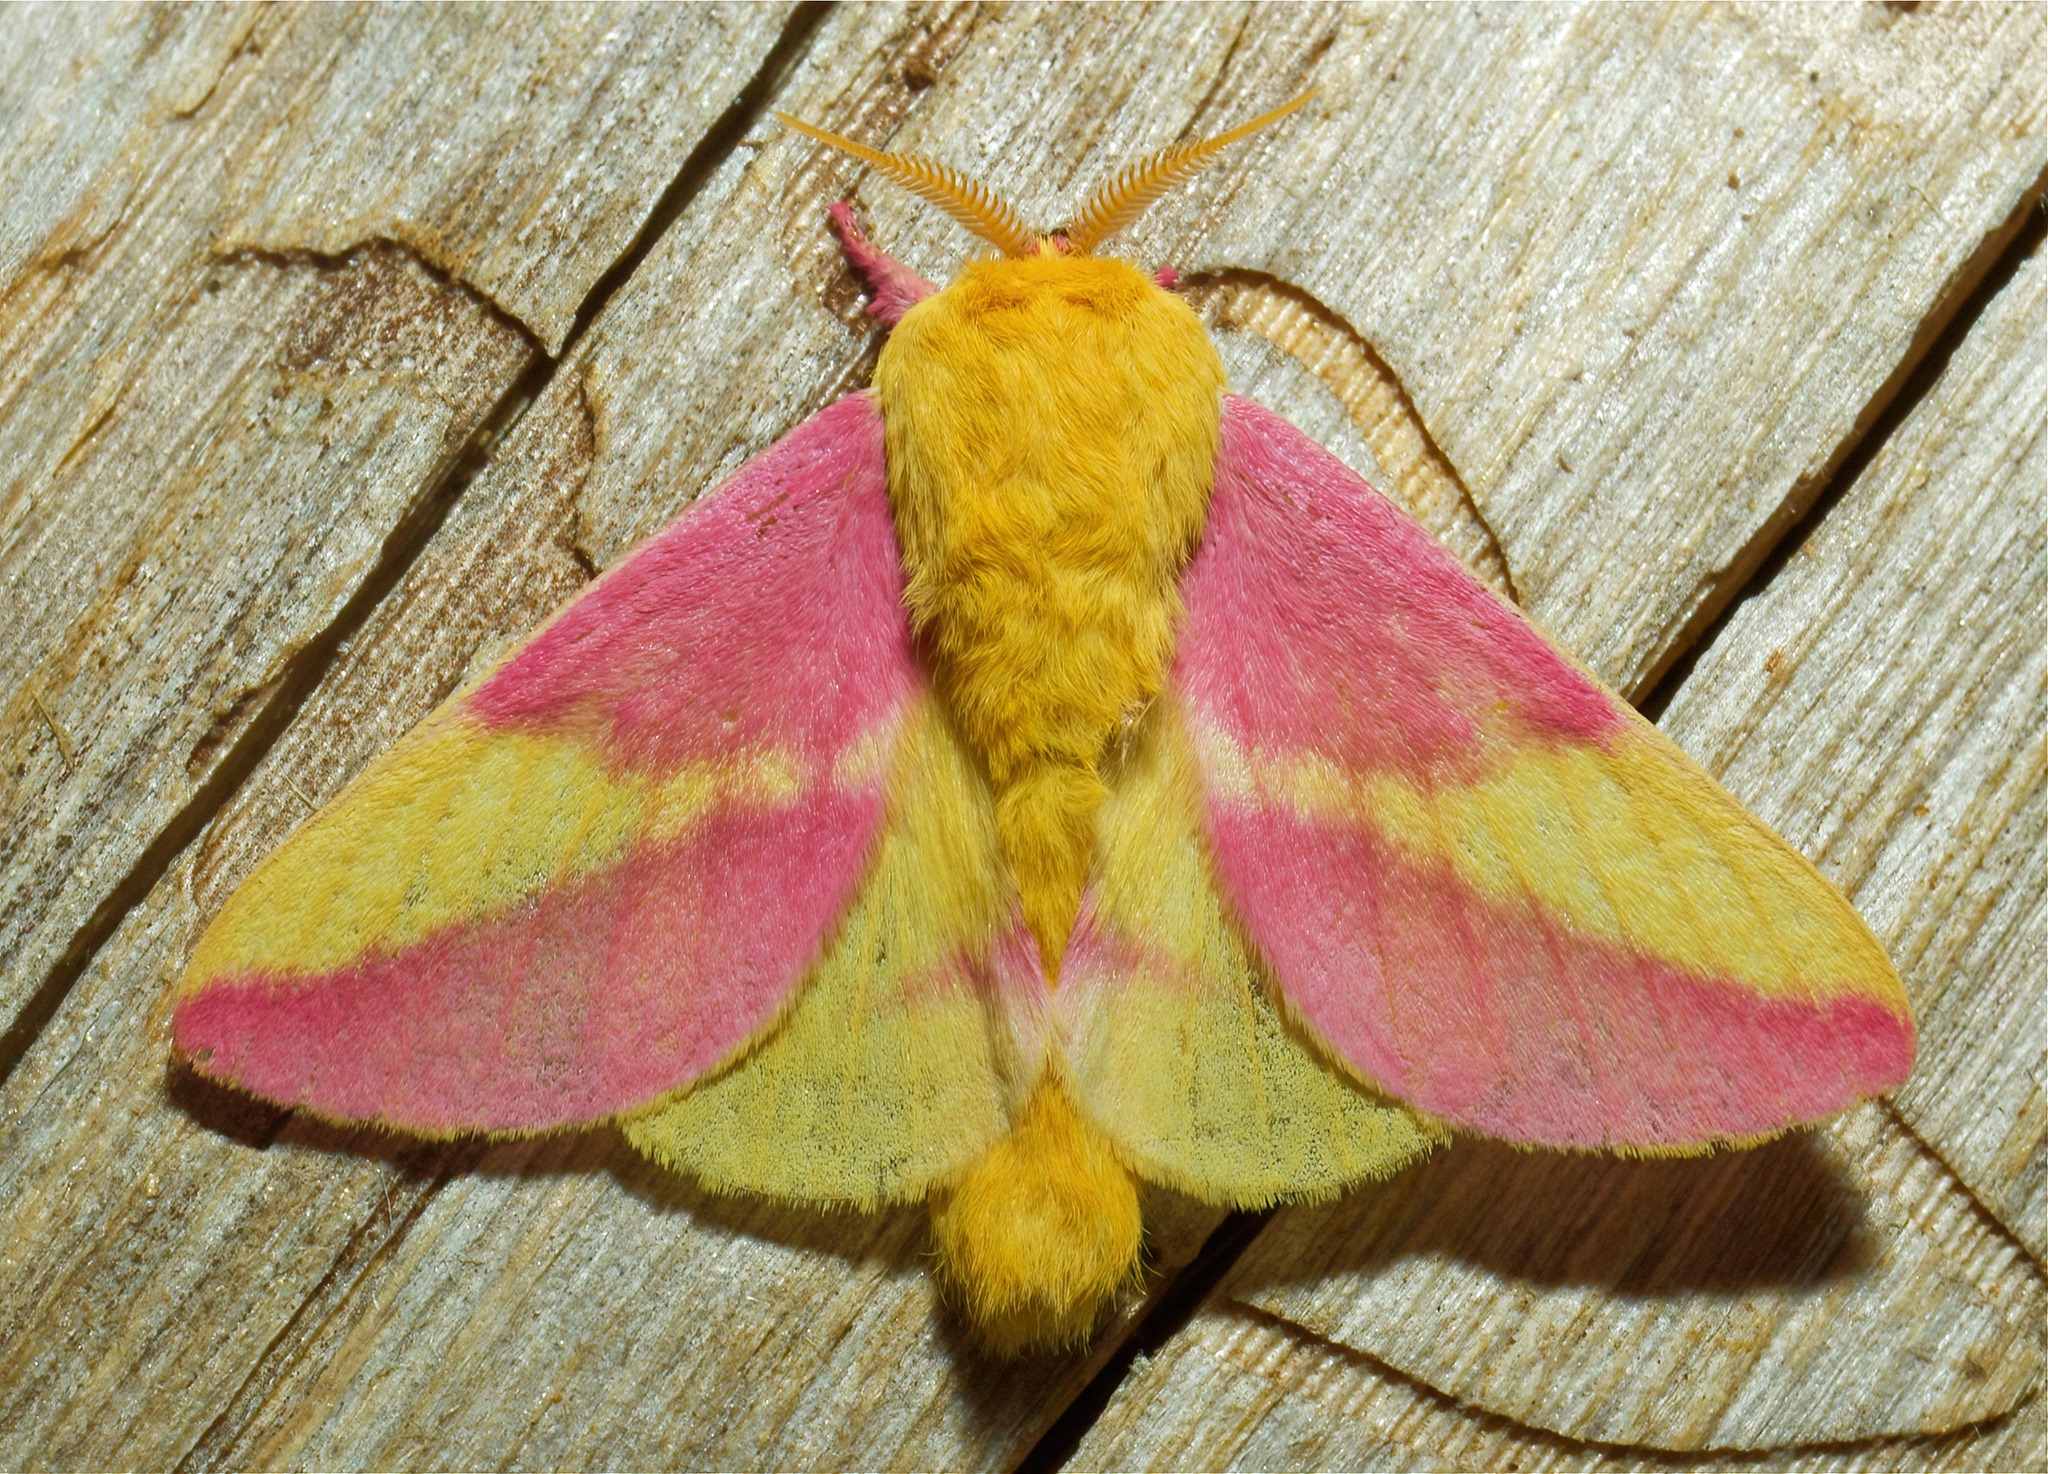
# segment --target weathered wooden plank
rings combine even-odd
[[[323,69],[275,113],[251,156],[235,160],[220,209],[215,250],[342,254],[366,239],[392,239],[486,296],[535,335],[550,354],[559,353],[592,285],[626,252],[659,195],[765,59],[791,10],[791,5],[548,5],[527,16],[499,7],[363,7],[322,19]]]
[[[2039,1383],[2044,1361],[2036,1327],[2048,1313],[2048,1297],[2021,1249],[1989,1223],[1937,1159],[1873,1104],[1818,1132],[1773,1147],[1696,1162],[1626,1163],[1463,1143],[1380,1191],[1363,1192],[1331,1209],[1280,1214],[1217,1292],[1280,1317],[1482,1410],[1584,1441],[1675,1449],[1757,1449],[1952,1429],[2007,1413]]]
[[[262,11],[47,8],[15,13],[4,171],[10,202],[0,261],[0,575],[10,613],[0,637],[0,827],[14,839],[0,887],[0,1014],[12,1018],[148,848],[293,678],[294,660],[334,618],[546,340],[553,344],[674,173],[781,33],[784,7],[506,10],[319,7]],[[420,263],[465,273],[465,286]]]
[[[211,99],[227,69],[255,36],[262,16],[257,7],[163,7],[42,5],[15,9],[15,44],[0,55],[0,182],[10,206],[0,221],[0,279],[18,291],[24,270],[36,261],[51,269],[88,251],[111,233],[133,202],[137,171],[132,162],[158,152],[148,141],[172,121],[187,121]]]
[[[1525,604],[1619,690],[1639,692],[1736,589],[1825,478],[1939,313],[1936,303],[1985,264],[1977,254],[2048,165],[2039,74],[2044,18],[2039,7],[1685,7],[1544,5],[1471,12],[1423,5],[1348,12],[1308,78],[1324,88],[1308,114],[1276,131],[1249,168],[1217,172],[1136,230],[1134,246],[1193,270],[1256,267],[1312,294],[1372,344],[1397,377],[1495,533]],[[1223,86],[1203,96],[1203,126],[1274,99]],[[1168,142],[1174,123],[1162,118],[1145,141]]]
[[[1971,1429],[2040,1385],[2043,1288],[2038,1256],[2043,1078],[2048,1052],[2036,967],[2042,901],[2041,648],[2034,630],[2048,578],[2048,357],[2048,258],[2037,252],[1993,300],[1931,389],[1763,591],[1742,606],[1690,672],[1663,717],[1666,726],[1847,887],[1900,960],[1923,1021],[1923,1063],[1896,1108],[1941,1154],[1922,1153],[1873,1106],[1821,1137],[1700,1164],[1592,1165],[1464,1147],[1374,1196],[1326,1213],[1282,1215],[1183,1336],[1120,1391],[1076,1454],[1077,1465],[1553,1467],[1630,1463],[1583,1440],[1715,1448],[1855,1442],[1884,1432],[1964,1433],[1787,1457],[1786,1467],[2023,1467],[2048,1457],[2048,1416],[2038,1398],[2016,1419]],[[1849,1146],[1899,1182],[1852,1167],[1859,1208],[1819,1166]]]
[[[1454,469],[1430,439],[1411,402],[1372,349],[1313,302],[1244,273],[1188,278],[1184,289],[1205,318],[1220,349],[1233,391],[1277,410],[1376,486],[1382,487],[1501,594],[1513,595],[1513,584],[1498,545]]]
[[[316,1285],[374,1251],[417,1198],[424,1184],[366,1141],[352,1154],[270,1142],[280,1122],[276,1113],[216,1102],[172,1104],[164,1074],[162,997],[191,938],[189,909],[139,909],[115,935],[67,1002],[69,1028],[45,1039],[10,1080],[0,1118],[8,1210],[0,1230],[0,1463],[19,1469],[170,1468],[198,1441]]]
[[[623,1164],[605,1139],[494,1155],[482,1169],[456,1154],[394,1164],[371,1142],[293,1126],[267,1151],[270,1134],[208,1096],[161,1103],[162,998],[201,919],[311,800],[322,798],[567,589],[841,387],[859,382],[871,346],[819,214],[860,170],[770,133],[726,160],[497,454],[409,576],[357,637],[214,831],[134,909],[0,1096],[0,1190],[34,1203],[37,1232],[0,1239],[8,1265],[44,1256],[34,1275],[0,1284],[0,1327],[23,1352],[0,1372],[2,1423],[44,1462],[145,1464],[192,1446],[197,1463],[1006,1463],[1031,1441],[1086,1371],[1085,1363],[992,1370],[960,1352],[917,1270],[913,1219],[820,1221],[702,1203]],[[1047,220],[1128,152],[1267,104],[1405,18],[1366,12],[1363,32],[1330,10],[846,10],[828,18],[778,102],[832,126],[983,168]],[[1504,580],[1510,569],[1454,469],[1336,313],[1257,277],[1280,257],[1194,246],[1202,231],[1253,230],[1265,205],[1220,183],[1157,228],[1182,265],[1251,268],[1203,286],[1218,315],[1283,335],[1293,366],[1268,364],[1268,391],[1351,453],[1425,508],[1463,551]],[[1889,165],[1953,211],[1947,248],[1913,256],[1886,288],[1935,310],[1946,263],[1967,258],[1995,212],[1973,193],[1983,178],[1944,164],[1945,123]],[[937,275],[959,259],[958,234],[887,192],[862,189],[882,239]],[[1690,535],[1681,516],[1660,532],[1648,513],[1626,527],[1590,517],[1572,534],[1656,558]],[[1372,100],[1357,89],[1315,136],[1376,139]],[[1417,65],[1411,106],[1458,96],[1464,73]],[[1839,374],[1804,385],[1853,420],[1869,385]],[[1211,1220],[1191,1213],[1156,1225],[1169,1265]],[[1669,74],[1646,64],[1640,81],[1580,78],[1607,99],[1668,87]],[[1836,331],[1856,304],[1837,293],[1805,304],[1814,332]],[[1429,200],[1375,228],[1436,241]],[[1580,644],[1599,631],[1598,611],[1544,610]],[[1605,191],[1610,233],[1635,230],[1634,199]],[[2007,88],[1991,87],[1979,111],[2001,128],[2016,114]],[[1644,493],[1667,513],[1684,510],[1688,487],[1658,483]],[[1812,118],[1797,110],[1772,125],[1810,140]],[[1595,303],[1612,336],[1634,303]],[[1799,453],[1815,464],[1837,452],[1818,431]],[[2032,176],[2006,168],[2007,208]],[[1463,12],[1467,30],[1506,23],[1491,13]],[[1778,504],[1760,493],[1748,537]],[[1667,231],[1687,202],[1660,195]],[[1732,344],[1754,317],[1718,321]],[[2014,47],[1987,46],[1993,78]],[[1701,349],[1666,335],[1656,355]],[[1746,257],[1745,272],[1794,270]],[[1433,425],[1446,405],[1415,399]]]

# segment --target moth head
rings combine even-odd
[[[1047,232],[1029,230],[1013,207],[980,182],[925,157],[879,151],[777,111],[774,116],[802,134],[859,158],[893,181],[941,209],[962,226],[1012,259],[1053,253],[1084,256],[1133,223],[1167,191],[1193,178],[1228,146],[1298,110],[1316,94],[1312,88],[1279,107],[1214,137],[1170,145],[1125,167],[1099,188],[1063,229]]]

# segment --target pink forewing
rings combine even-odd
[[[601,1117],[653,1098],[703,1073],[744,1041],[783,1001],[843,905],[881,808],[879,795],[823,796],[777,811],[727,810],[682,839],[642,845],[614,866],[542,894],[531,905],[457,924],[409,946],[305,978],[223,977],[179,1009],[174,1032],[181,1052],[206,1055],[205,1069],[264,1096],[345,1119],[372,1119],[428,1131],[529,1129]]]
[[[1483,898],[1448,867],[1418,864],[1365,830],[1317,824],[1244,806],[1214,804],[1211,824],[1220,873],[1285,992],[1317,1034],[1366,1079],[1430,1113],[1492,1136],[1564,1146],[1675,1145],[1771,1133],[1794,1121],[1819,1119],[1904,1076],[1913,1058],[1912,1032],[1879,1002],[1863,998],[1771,999],[1728,980],[1703,977],[1641,950],[1576,934],[1533,905]]]
[[[206,1073],[326,1115],[431,1131],[532,1129],[606,1116],[679,1088],[729,1056],[785,1004],[857,887],[883,821],[886,760],[907,709],[925,691],[901,598],[902,572],[887,502],[880,420],[863,394],[819,413],[597,583],[443,719],[480,723],[483,736],[511,731],[573,746],[631,783],[683,768],[742,775],[723,787],[682,784],[695,810],[669,816],[666,830],[631,837],[618,858],[396,944],[371,943],[343,965],[302,966],[289,956],[190,982],[173,1018],[176,1046]],[[395,842],[376,847],[363,863],[409,863]],[[277,904],[319,905],[318,896],[291,894]],[[433,827],[432,812],[391,821]]]
[[[1825,1115],[1903,1080],[1914,1055],[1911,1018],[1849,981],[1767,995],[1732,978],[1700,975],[1645,947],[1583,934],[1528,895],[1483,895],[1453,866],[1404,851],[1362,820],[1306,815],[1244,775],[1205,771],[1212,862],[1223,890],[1286,999],[1310,1028],[1362,1078],[1447,1121],[1511,1139],[1574,1146],[1679,1146],[1764,1133]],[[1421,801],[1449,786],[1480,783],[1523,755],[1573,746],[1601,755],[1624,737],[1629,719],[1606,694],[1409,519],[1329,454],[1267,411],[1231,397],[1206,536],[1183,582],[1186,616],[1172,686],[1208,760],[1233,752],[1261,773],[1306,757],[1333,765],[1367,793],[1376,776],[1397,782]]]
[[[1322,752],[1355,773],[1392,769],[1420,781],[1470,778],[1500,742],[1595,741],[1622,724],[1606,697],[1411,520],[1323,450],[1270,412],[1232,396],[1226,400],[1220,468],[1204,541],[1182,584],[1188,616],[1175,677],[1180,691],[1213,723],[1236,738]]]

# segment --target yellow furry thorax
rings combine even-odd
[[[907,600],[944,699],[992,785],[999,841],[1050,980],[1055,982],[1094,853],[1096,816],[1107,794],[1103,764],[1160,690],[1173,653],[1180,608],[1177,585],[1206,520],[1220,429],[1221,363],[1192,310],[1126,262],[1065,254],[1047,247],[1035,256],[971,261],[950,285],[907,312],[883,349],[874,382],[887,442],[889,490],[907,575]]]

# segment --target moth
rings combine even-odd
[[[987,1343],[1002,1352],[1083,1339],[1141,1265],[1140,1179],[1231,1207],[1319,1199],[1394,1172],[1460,1131],[1545,1147],[1673,1155],[1760,1140],[1903,1082],[1916,1049],[1909,1002],[1880,945],[1815,870],[1350,469],[1270,412],[1227,393],[1218,354],[1172,284],[1100,249],[1154,200],[1306,97],[1214,138],[1172,146],[1117,173],[1060,232],[1037,234],[989,189],[949,168],[783,120],[916,192],[989,246],[940,290],[868,243],[844,204],[832,214],[888,334],[871,386],[820,411],[591,585],[508,659],[424,720],[257,868],[206,929],[177,993],[173,1046],[199,1073],[314,1115],[434,1137],[520,1134],[612,1121],[639,1151],[718,1190],[857,1207],[928,1200],[939,1271]]]

